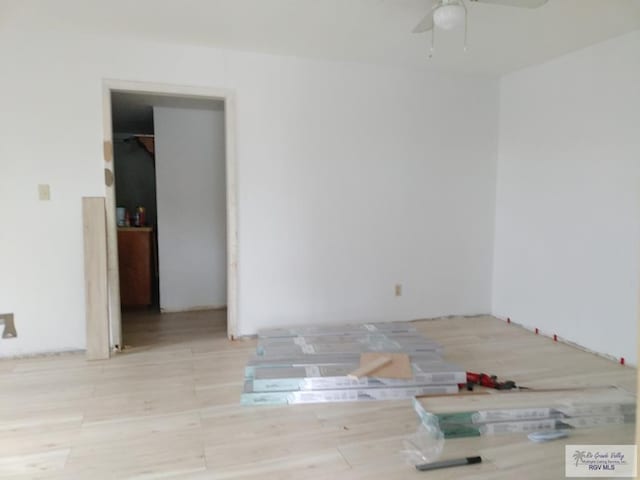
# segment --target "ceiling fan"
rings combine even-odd
[[[446,30],[450,30],[458,26],[464,22],[465,30],[465,49],[466,51],[467,21],[467,8],[465,0],[435,0],[428,0],[429,12],[413,30],[413,33],[420,33],[431,31],[432,33],[431,51],[433,51],[434,45],[434,32],[436,27]],[[533,9],[546,4],[548,0],[466,0],[472,3],[482,3],[513,7]]]

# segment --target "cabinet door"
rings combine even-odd
[[[125,306],[150,306],[152,301],[151,275],[152,271],[151,256],[151,231],[121,230],[118,233],[118,246],[121,304]]]

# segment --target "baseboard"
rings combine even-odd
[[[533,327],[512,321],[510,318],[504,318],[490,315],[504,322],[524,329],[537,335],[545,337],[572,347],[577,349],[597,356],[622,365],[637,368],[636,364],[629,362],[624,359],[619,358],[613,355],[591,349],[556,334],[552,334],[541,330],[539,328]]]
[[[0,354],[0,360],[23,359],[38,358],[58,356],[69,355],[85,354],[87,350],[83,349],[65,349],[63,350],[43,351],[26,353],[12,354],[4,355],[6,354]]]
[[[225,305],[206,305],[204,306],[197,306],[185,308],[160,308],[160,313],[177,313],[192,312],[210,310],[224,310],[228,307]]]

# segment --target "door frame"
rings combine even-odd
[[[104,79],[103,84],[103,142],[105,178],[110,180],[105,182],[106,205],[107,257],[107,281],[109,300],[109,310],[110,348],[117,351],[123,348],[122,335],[116,216],[111,99],[112,92],[129,93],[144,93],[174,97],[198,98],[213,100],[222,100],[224,104],[225,126],[226,204],[227,248],[227,337],[232,340],[237,337],[238,259],[236,153],[236,109],[235,92],[228,89],[205,87],[110,79]]]

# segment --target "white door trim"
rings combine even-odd
[[[103,83],[103,124],[104,146],[104,168],[113,171],[113,140],[111,109],[111,95],[113,91],[197,98],[223,100],[225,107],[225,142],[227,218],[227,335],[230,339],[237,337],[238,298],[237,287],[238,242],[237,225],[236,137],[236,115],[235,92],[231,90],[218,88],[164,84],[160,83],[105,79]],[[115,209],[115,184],[106,185],[107,257],[107,265],[109,300],[109,321],[111,337],[111,348],[118,349],[122,348],[119,274],[118,269],[117,232]]]

